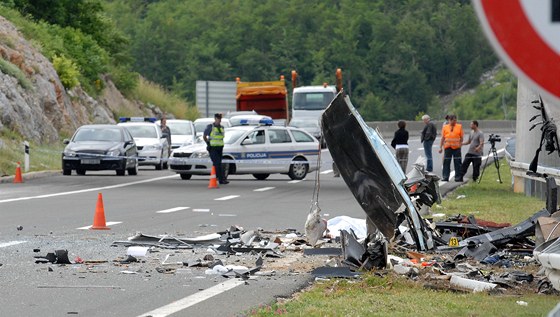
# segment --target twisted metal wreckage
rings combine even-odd
[[[503,248],[525,252],[532,252],[536,243],[528,238],[534,234],[540,219],[550,219],[551,214],[557,211],[557,204],[548,202],[547,208],[539,211],[521,223],[515,225],[478,221],[472,217],[459,217],[458,222],[442,222],[432,223],[421,216],[420,209],[440,201],[437,175],[423,172],[417,165],[409,175],[404,174],[394,156],[378,132],[367,125],[342,90],[334,99],[322,116],[322,132],[335,163],[343,179],[367,215],[368,222],[374,225],[373,229],[368,228],[368,237],[361,246],[354,241],[355,236],[344,232],[341,236],[342,248],[346,263],[359,268],[372,268],[365,263],[378,256],[367,251],[386,252],[380,257],[387,259],[387,245],[388,241],[416,248],[417,251],[460,251],[456,254],[455,259],[470,257],[481,261]],[[422,178],[428,179],[426,189],[419,194],[414,191]],[[449,239],[454,236],[459,238],[457,245],[449,246]],[[385,248],[371,249],[367,247],[377,243],[385,244]],[[313,219],[309,216],[306,231],[310,228]],[[382,267],[386,264],[378,260],[374,266]],[[543,133],[551,135],[549,127]],[[551,197],[556,195],[556,191],[552,191]],[[319,223],[316,216],[314,222]]]

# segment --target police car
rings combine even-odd
[[[308,172],[317,170],[317,160],[320,149],[318,140],[302,129],[272,125],[272,120],[264,120],[259,126],[249,125],[244,125],[225,129],[223,157],[224,176],[235,174],[252,174],[257,180],[263,180],[275,173],[287,174],[292,180],[300,180],[305,178]],[[196,145],[182,147],[173,151],[170,161],[170,168],[175,172],[180,174],[182,179],[189,179],[194,175],[210,175],[212,164],[204,141],[199,141]]]
[[[162,133],[161,128],[155,123],[156,119],[155,118],[133,117],[120,117],[118,125],[120,126],[124,126],[131,134],[137,146],[138,152],[138,157],[139,165],[154,165],[157,170],[167,169],[168,165],[169,151],[169,146],[166,135]]]

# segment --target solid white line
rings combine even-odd
[[[253,190],[256,192],[261,192],[271,190],[275,188],[276,187],[265,187],[257,189]]]
[[[234,214],[218,214],[218,216],[223,217],[235,217],[238,215]]]
[[[156,309],[141,315],[138,317],[165,317],[185,309],[201,302],[212,297],[234,288],[240,285],[244,284],[244,281],[235,279],[231,279],[207,289],[186,297],[171,303],[165,306]]]
[[[0,248],[7,247],[20,244],[28,242],[26,241],[9,241],[11,242],[1,243],[0,244]]]
[[[106,226],[109,226],[122,223],[123,222],[106,222]],[[86,230],[91,228],[92,226],[91,224],[90,226],[80,227],[75,229],[82,230]]]
[[[76,194],[95,191],[124,187],[139,184],[151,182],[160,180],[165,179],[178,177],[178,173],[174,175],[161,177],[133,182],[103,187],[93,188],[88,189],[65,192],[35,196],[23,197],[10,199],[0,200],[0,203],[2,203],[18,201],[34,199],[48,198],[52,197],[68,195]]]
[[[226,196],[219,198],[214,199],[214,200],[221,201],[233,199],[241,196],[239,195],[228,195],[230,196]]]
[[[170,213],[182,210],[188,209],[191,207],[174,207],[176,208],[172,208],[164,210],[156,211],[156,213]]]
[[[205,213],[210,212],[210,209],[192,209],[192,212],[203,212]]]
[[[288,181],[289,184],[293,184],[301,182],[303,180],[291,180],[293,181]]]
[[[326,170],[319,173],[321,174],[327,174],[333,172],[332,168],[331,170],[330,168],[329,170]]]

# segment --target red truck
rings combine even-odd
[[[236,103],[236,107],[237,111],[255,111],[259,114],[269,116],[273,119],[278,120],[284,120],[288,121],[289,116],[288,93],[285,83],[284,76],[281,76],[279,81],[257,82],[241,82],[239,78],[236,79],[237,84]]]

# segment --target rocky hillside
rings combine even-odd
[[[0,84],[0,129],[8,129],[36,143],[51,143],[59,140],[59,134],[71,135],[77,127],[84,124],[93,123],[115,123],[115,117],[120,113],[151,116],[159,116],[162,112],[154,107],[148,108],[139,102],[127,100],[116,88],[108,78],[104,78],[106,88],[101,96],[94,99],[78,86],[68,92],[62,84],[51,62],[41,54],[40,50],[32,43],[25,39],[12,23],[0,16]]]

